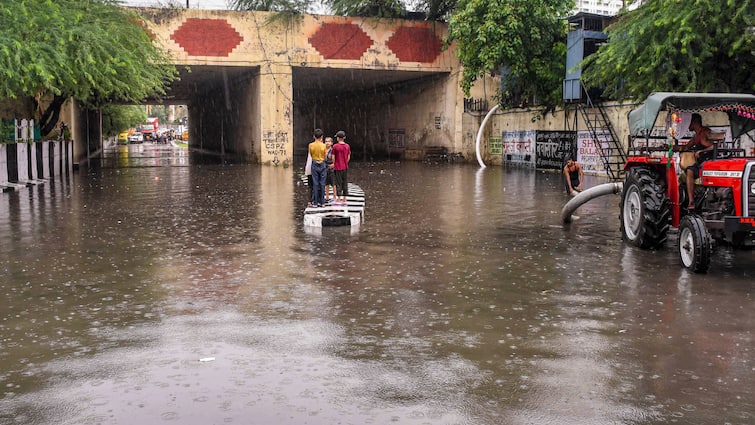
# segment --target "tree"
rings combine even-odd
[[[354,16],[384,18],[399,18],[405,16],[407,12],[405,7],[401,0],[325,0],[326,3],[336,15]]]
[[[314,5],[314,0],[230,0],[228,5],[237,10],[265,11],[280,12],[291,14],[300,14],[304,13]]]
[[[446,21],[456,9],[457,5],[457,0],[417,0],[414,5],[415,10],[425,13],[427,20],[431,20]]]
[[[89,106],[97,106],[114,101],[138,103],[149,97],[158,97],[165,94],[166,86],[176,78],[177,72],[165,50],[157,46],[140,19],[132,12],[117,5],[116,0],[18,0],[0,2],[0,99],[16,98],[20,96],[31,96],[35,100],[43,135],[48,134],[56,125],[63,102],[71,96]]]
[[[157,117],[160,123],[168,123],[168,118],[170,114],[170,109],[168,105],[152,105],[149,113],[151,117]]]
[[[147,117],[143,107],[135,105],[106,105],[102,107],[102,133],[106,136],[113,136],[126,129],[137,125],[145,121]]]
[[[610,41],[583,62],[583,80],[590,87],[605,87],[608,96],[620,99],[641,99],[655,91],[710,92],[753,92],[755,88],[755,22],[755,0],[698,0],[693,2],[678,0],[645,0],[637,9],[621,14],[616,22],[606,29]]]
[[[230,0],[231,7],[238,10],[272,11],[287,14],[300,14],[319,9],[318,6],[326,6],[330,12],[336,15],[384,18],[401,18],[409,16],[409,10],[414,9],[417,13],[425,16],[429,20],[445,20],[455,8],[457,0],[417,0],[409,2],[402,0]]]
[[[549,109],[562,102],[561,83],[565,74],[565,50],[566,29],[564,19],[573,7],[573,0],[460,0],[456,10],[450,18],[448,43],[456,42],[456,53],[463,66],[461,86],[467,95],[476,80],[487,73],[498,72],[505,67],[507,71],[502,76],[502,85],[519,92],[526,97],[534,97]]]

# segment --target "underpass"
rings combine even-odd
[[[463,103],[457,73],[459,66],[451,48],[444,50],[441,46],[446,33],[446,24],[418,21],[380,21],[372,19],[306,15],[291,21],[275,20],[273,13],[228,11],[143,9],[139,12],[148,19],[149,30],[174,58],[180,79],[172,84],[162,104],[188,105],[190,149],[235,157],[248,162],[286,166],[292,163],[294,156],[305,151],[314,128],[322,128],[327,135],[343,129],[355,155],[365,159],[396,155],[418,155],[426,146],[443,146],[452,151],[461,151]],[[158,103],[154,98],[146,103]]]

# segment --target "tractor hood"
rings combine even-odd
[[[632,136],[639,136],[650,133],[655,123],[658,115],[661,111],[693,112],[720,111],[726,112],[729,118],[732,133],[732,137],[736,138],[743,134],[755,129],[755,95],[747,94],[723,93],[688,93],[658,92],[650,95],[643,103],[628,113],[629,129]]]

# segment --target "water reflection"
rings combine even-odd
[[[558,175],[520,170],[399,163],[354,164],[349,174],[367,193],[366,221],[356,233],[346,226],[309,235],[301,225],[306,192],[292,169],[194,162],[164,146],[146,145],[108,153],[92,171],[16,193],[2,194],[0,205],[0,263],[6,279],[2,282],[0,375],[4,384],[0,423],[251,423],[372,423],[565,424],[750,423],[753,418],[753,344],[752,252],[718,250],[709,276],[690,274],[680,268],[674,250],[641,251],[622,244],[618,228],[618,197],[604,197],[578,209],[574,222],[565,227],[558,222],[565,199]]]

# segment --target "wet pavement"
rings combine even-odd
[[[297,169],[197,162],[182,149],[146,144],[110,149],[99,165],[38,187],[0,195],[0,371],[2,424],[659,424],[755,424],[755,299],[755,254],[751,251],[716,250],[709,275],[693,275],[680,267],[672,236],[665,251],[644,251],[622,244],[618,227],[618,196],[602,197],[578,209],[573,224],[561,226],[560,209],[567,200],[557,174],[491,167],[389,162],[352,164],[349,177],[367,192],[366,221],[358,230],[340,227],[314,231],[301,226],[306,189],[297,183]],[[604,182],[590,177],[587,186]]]

